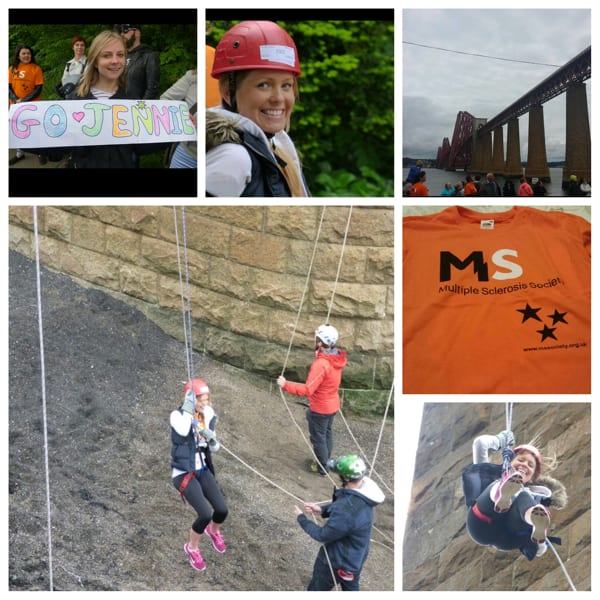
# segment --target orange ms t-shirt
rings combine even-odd
[[[42,68],[38,65],[33,63],[20,63],[17,69],[13,71],[9,66],[9,82],[15,94],[19,98],[24,98],[34,90],[37,85],[44,85]],[[41,100],[41,94],[32,100],[37,101]],[[8,104],[14,104],[10,99]]]
[[[482,213],[461,207],[451,207],[432,215],[403,217],[403,393],[591,393],[591,226],[585,219],[567,213],[520,207],[497,213]]]

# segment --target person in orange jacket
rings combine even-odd
[[[295,395],[309,397],[309,406],[306,415],[310,437],[317,463],[311,466],[312,470],[326,476],[327,470],[327,462],[331,458],[333,449],[333,424],[334,418],[340,407],[339,388],[341,382],[342,372],[347,363],[347,353],[336,346],[339,335],[336,328],[328,324],[323,324],[315,332],[315,353],[316,357],[311,366],[305,383],[288,382],[282,375],[278,377],[277,383],[284,391]]]

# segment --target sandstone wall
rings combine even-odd
[[[425,403],[403,548],[403,590],[479,590],[512,591],[523,590],[551,591],[570,590],[569,583],[551,549],[531,563],[517,551],[503,552],[476,545],[467,534],[465,526],[466,510],[460,476],[463,469],[472,462],[472,439],[484,433],[494,434],[505,429],[506,415],[504,403]],[[569,497],[568,507],[559,511],[553,510],[552,534],[562,538],[562,545],[554,545],[578,591],[591,590],[591,403],[515,403],[512,423],[517,443],[528,443],[538,434],[543,455],[557,455],[559,466],[550,474],[565,484]]]
[[[393,380],[394,320],[394,228],[393,207],[353,208],[339,278],[337,273],[349,211],[349,207],[326,207],[308,286],[307,279],[321,217],[322,207],[225,206],[185,207],[185,220],[194,347],[216,359],[257,374],[275,377],[281,372],[293,334],[293,342],[285,374],[294,381],[306,377],[315,327],[325,321],[335,286],[335,294],[329,321],[340,330],[340,345],[350,353],[343,381],[348,401],[361,390],[369,391],[369,402],[384,403]],[[182,304],[173,206],[49,206],[37,208],[41,264],[88,284],[97,286],[141,308],[145,314],[173,336],[183,340]],[[9,208],[9,247],[29,257],[34,257],[33,214],[32,207],[14,206]],[[181,263],[183,268],[183,225],[180,208],[176,208]],[[295,324],[301,303],[303,309],[296,328]]]

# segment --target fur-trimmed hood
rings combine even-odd
[[[547,487],[552,492],[551,501],[551,506],[557,510],[560,510],[566,507],[568,503],[568,497],[566,489],[562,482],[547,475],[542,475],[536,480],[535,484]]]
[[[235,130],[240,126],[240,115],[236,115],[228,111],[206,110],[206,150],[207,152],[213,148],[224,143],[231,143],[242,144],[239,133]]]

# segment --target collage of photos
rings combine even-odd
[[[8,346],[8,590],[13,591],[139,591],[162,592],[366,591],[393,592],[395,588],[394,333],[395,234],[394,179],[394,112],[395,10],[352,10],[200,8],[187,1],[191,8],[72,10],[9,9]],[[204,130],[207,144],[199,150],[196,136]],[[198,121],[198,102],[205,100],[205,117]]]
[[[540,2],[485,8],[470,1],[463,7],[384,0],[371,7],[339,3],[241,6],[226,2],[147,7],[136,2],[117,8],[30,7],[9,1],[6,18],[9,87],[7,201],[6,460],[8,591],[236,593],[358,591],[373,593],[592,591],[592,256],[592,13],[591,6],[551,8]]]

